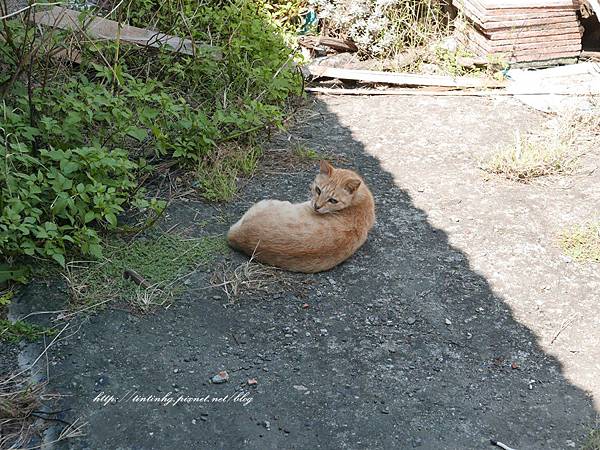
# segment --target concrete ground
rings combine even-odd
[[[600,412],[600,273],[597,266],[577,263],[561,255],[556,236],[567,225],[589,219],[600,209],[599,171],[524,185],[489,177],[477,167],[479,159],[512,140],[515,130],[538,129],[546,118],[509,99],[388,97],[317,97],[298,125],[287,135],[275,138],[258,174],[245,185],[238,199],[222,206],[186,201],[172,207],[163,227],[167,229],[177,224],[193,236],[222,233],[253,203],[265,197],[304,201],[317,164],[290,164],[289,149],[299,145],[332,154],[339,164],[359,170],[373,191],[377,205],[378,222],[366,245],[352,258],[330,272],[316,275],[280,275],[269,291],[245,291],[231,303],[220,288],[209,288],[215,266],[193,274],[187,294],[168,309],[146,316],[113,309],[72,321],[65,338],[49,351],[49,391],[63,394],[61,420],[88,422],[85,436],[62,442],[58,448],[89,449],[406,449],[488,449],[493,438],[518,449],[553,449],[580,448]],[[24,314],[37,299],[50,309],[46,295],[52,291],[57,305],[62,301],[52,286],[29,285],[15,307]],[[224,255],[219,263],[234,265],[245,262],[243,255]],[[218,385],[208,381],[221,370],[228,371],[229,381]],[[209,400],[173,405],[179,396]],[[103,395],[120,400],[103,406]],[[143,402],[150,396],[161,398],[163,402]]]

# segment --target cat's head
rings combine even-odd
[[[321,214],[333,212],[341,210],[351,205],[354,199],[356,193],[361,184],[361,179],[353,172],[349,170],[334,168],[331,164],[323,160],[320,163],[320,171],[311,186],[312,199],[311,201],[314,211]]]

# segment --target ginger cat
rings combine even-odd
[[[311,187],[312,201],[296,204],[285,201],[273,200],[262,200],[251,207],[238,222],[230,228],[227,238],[230,245],[263,263],[298,272],[312,273],[329,270],[347,259],[366,241],[368,233],[375,223],[374,201],[371,192],[360,177],[353,170],[337,169],[325,161],[320,161],[320,170]]]

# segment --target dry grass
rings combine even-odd
[[[514,144],[500,150],[483,163],[481,167],[488,172],[500,175],[515,181],[529,182],[535,178],[552,175],[569,175],[577,172],[580,158],[588,153],[596,153],[600,147],[600,97],[591,101],[595,105],[590,111],[582,112],[566,112],[549,121],[546,128],[538,134],[522,136],[517,132]]]
[[[211,288],[220,288],[228,298],[229,302],[233,303],[243,295],[266,294],[271,295],[284,292],[295,291],[297,295],[303,295],[303,290],[302,285],[306,285],[306,280],[303,279],[301,275],[292,273],[256,262],[252,256],[248,261],[237,266],[230,264],[223,264],[212,273],[211,284]]]
[[[28,384],[21,377],[18,381],[12,377],[8,377],[0,382],[0,448],[24,448],[36,432],[34,425],[35,418],[33,414],[41,405],[40,397],[44,389],[44,384],[36,384],[32,385]]]
[[[577,167],[577,162],[580,155],[574,154],[569,144],[559,137],[548,138],[548,136],[523,136],[517,134],[514,144],[495,153],[481,168],[491,173],[501,175],[511,180],[522,182],[529,182],[533,179],[540,177],[552,175],[565,175],[573,173]]]
[[[223,265],[214,272],[211,281],[211,286],[222,290],[230,302],[234,302],[243,293],[269,292],[270,289],[282,282],[285,277],[285,272],[273,267],[254,262],[252,259],[236,267],[229,265]]]
[[[49,411],[43,402],[61,399],[62,395],[57,393],[51,394],[45,393],[47,383],[32,383],[28,375],[49,350],[59,339],[62,333],[70,326],[68,322],[27,368],[15,373],[0,375],[0,448],[21,448],[31,450],[42,448],[53,448],[52,444],[71,438],[82,436],[87,423],[77,419],[72,423],[57,417],[62,411]],[[48,423],[61,423],[65,426],[54,441],[32,447],[26,447],[34,436],[41,436]],[[47,380],[50,372],[46,372]]]
[[[564,231],[561,236],[561,246],[564,253],[579,261],[587,261],[600,262],[600,221],[591,223],[583,225],[577,226],[569,230]]]
[[[83,436],[87,423],[82,422],[78,419],[71,423],[62,420],[55,417],[56,412],[44,412],[42,401],[47,399],[43,394],[46,387],[45,383],[30,384],[24,376],[9,375],[4,379],[0,379],[0,449],[6,449],[10,448],[34,450],[42,447],[41,445],[33,447],[27,447],[34,436],[40,436],[44,431],[49,423],[62,422],[65,426],[54,441],[47,443],[49,448],[54,444],[67,439]]]

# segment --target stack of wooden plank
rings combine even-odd
[[[567,60],[578,57],[581,51],[581,31],[577,13],[579,6],[579,0],[452,0],[460,12],[457,26],[460,42],[478,56],[489,57],[497,57],[512,63],[529,63]]]

